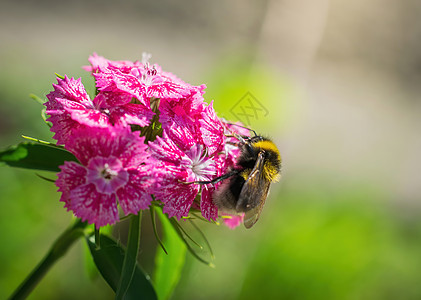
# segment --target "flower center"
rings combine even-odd
[[[163,80],[157,73],[155,66],[150,67],[148,63],[146,64],[145,64],[144,68],[135,68],[131,70],[131,74],[135,76],[142,84],[148,87],[149,86],[163,82]]]
[[[206,152],[203,152],[203,145],[198,144],[191,147],[190,150],[186,151],[186,157],[182,158],[187,167],[191,170],[191,174],[189,174],[189,180],[194,181],[205,181],[209,180],[211,176],[216,174],[216,168],[214,162],[208,157]]]
[[[91,159],[88,164],[87,183],[92,183],[96,185],[97,191],[101,193],[110,194],[115,193],[117,189],[124,185],[128,182],[129,176],[127,172],[123,167],[122,162],[117,158],[113,156],[107,157],[102,157],[98,156]]]
[[[116,176],[118,175],[117,171],[111,169],[108,163],[105,163],[104,168],[101,172],[101,176],[105,179],[110,180]]]

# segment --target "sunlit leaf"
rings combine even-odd
[[[121,276],[119,282],[116,293],[116,299],[120,300],[124,298],[133,278],[137,263],[137,258],[139,249],[140,237],[140,230],[142,211],[141,211],[136,215],[132,215],[130,219],[130,223],[128,239],[127,248],[125,255],[121,272]]]
[[[168,253],[167,255],[161,248],[157,248],[157,251],[155,259],[155,268],[154,281],[159,300],[164,300],[170,297],[180,278],[182,269],[185,261],[186,247],[184,243],[180,238],[178,234],[171,224],[166,215],[163,214],[161,210],[157,209],[157,213],[162,225],[163,237],[163,243],[165,246]]]
[[[99,272],[93,260],[93,256],[92,255],[88,244],[86,242],[83,247],[84,267],[89,279],[94,280],[99,277]]]
[[[96,267],[91,254],[88,244],[85,244],[84,250],[85,262],[85,269],[90,279],[94,279],[98,277],[99,273],[97,267]],[[111,225],[104,226],[100,228],[100,232],[98,229],[98,233],[94,225],[90,227],[93,229],[87,234],[91,235],[94,234],[95,242],[95,243],[98,249],[101,245],[100,244],[101,240],[101,236],[95,236],[95,234],[100,234],[104,235],[111,236],[113,228],[113,226]],[[98,244],[99,241],[99,246]]]
[[[156,222],[155,208],[152,204],[150,207],[151,220],[154,234],[157,241],[160,246],[165,253],[168,254],[168,253],[162,241],[161,240],[157,231]]]
[[[97,249],[94,238],[92,237],[86,239],[95,263],[100,273],[112,289],[116,292],[120,277],[126,250],[122,246],[106,235],[101,235],[100,239],[101,243],[100,249]],[[157,299],[157,296],[148,276],[141,270],[139,266],[136,266],[132,279],[125,296],[124,300],[137,299]]]
[[[24,142],[11,147],[8,149],[0,152],[0,161],[10,166],[15,167],[40,170],[58,172],[60,171],[59,166],[64,164],[64,161],[77,161],[76,157],[69,152],[61,148],[45,144]]]

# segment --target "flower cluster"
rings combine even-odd
[[[212,201],[212,194],[218,184],[199,185],[193,182],[211,180],[223,174],[234,165],[239,150],[231,145],[230,138],[226,136],[230,126],[216,116],[212,103],[205,103],[203,96],[206,85],[195,86],[188,84],[155,64],[150,65],[146,54],[141,61],[111,61],[95,54],[89,58],[91,66],[83,67],[95,78],[97,93],[92,100],[79,79],[65,77],[57,79],[58,83],[53,85],[54,90],[47,95],[46,112],[52,125],[51,129],[57,142],[75,155],[79,162],[67,162],[62,166],[56,182],[66,208],[82,219],[99,227],[117,222],[119,218],[118,203],[124,214],[137,214],[140,210],[148,208],[153,200],[162,202],[164,213],[178,218],[187,217],[191,209],[199,210],[207,220],[218,220],[218,209]],[[241,222],[241,216],[226,220],[228,227],[234,227]]]

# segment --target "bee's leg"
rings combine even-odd
[[[202,181],[186,182],[183,184],[215,184],[228,178],[238,174],[240,172],[237,170],[233,170],[223,175],[213,179],[214,180],[206,181]]]
[[[240,143],[236,142],[238,143],[229,142],[226,142],[226,144],[232,145],[238,147],[240,147]]]
[[[257,133],[253,130],[247,127],[240,125],[232,123],[225,123],[228,125],[240,127],[248,130],[254,133],[255,135],[256,137],[257,135]]]

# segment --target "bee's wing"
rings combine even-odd
[[[246,228],[250,228],[256,223],[259,218],[269,191],[270,182],[264,175],[264,161],[263,152],[260,152],[256,161],[256,163],[245,183],[240,193],[239,199],[237,204],[237,208],[241,208],[246,209],[244,224]],[[251,209],[247,210],[247,207],[251,207]]]

